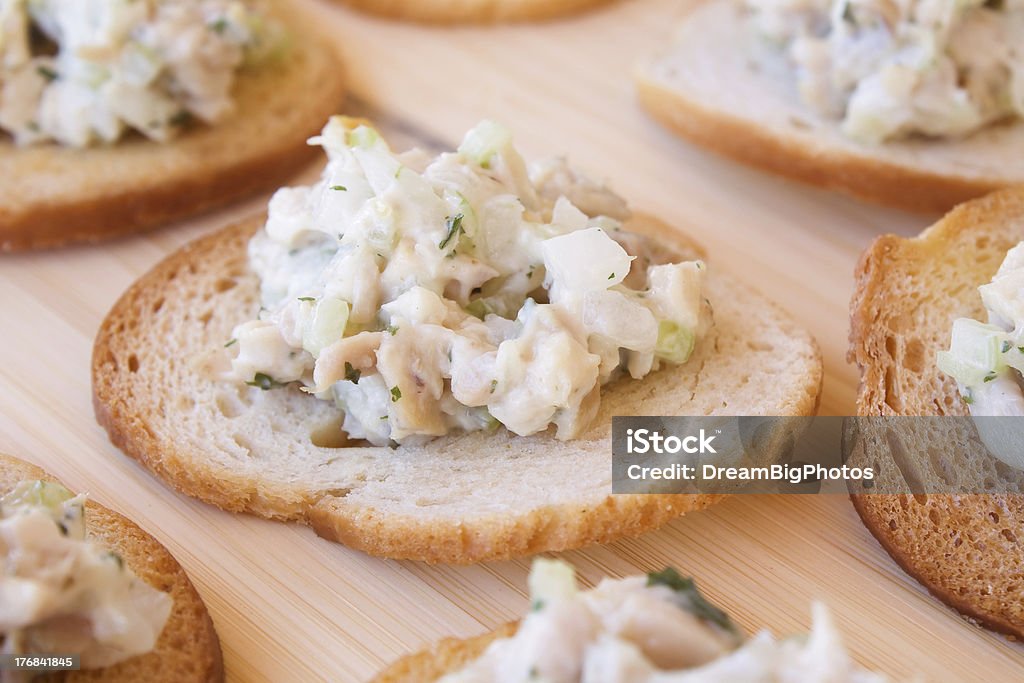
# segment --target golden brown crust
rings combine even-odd
[[[581,12],[607,3],[613,0],[336,0],[366,12],[394,19],[433,24],[487,23],[546,20]]]
[[[200,213],[276,187],[316,157],[317,151],[305,144],[341,106],[344,95],[344,76],[335,50],[322,36],[308,28],[307,20],[290,17],[285,21],[293,38],[284,60],[241,72],[235,90],[236,110],[229,118],[213,126],[196,125],[171,143],[156,143],[134,135],[114,145],[93,147],[79,150],[50,145],[17,148],[7,139],[0,139],[0,211],[0,251],[55,247],[74,242],[97,241],[137,232]]]
[[[412,517],[398,518],[372,509],[348,504],[344,498],[324,498],[308,511],[308,520],[318,535],[377,556],[414,558],[433,563],[439,562],[465,564],[533,555],[542,552],[556,552],[597,544],[606,544],[625,537],[634,537],[657,528],[682,515],[698,511],[724,499],[726,495],[652,495],[612,495],[593,507],[569,504],[547,506],[513,518],[499,516],[465,525],[438,525],[432,521]]]
[[[430,683],[447,674],[458,670],[482,654],[494,640],[514,636],[519,622],[512,622],[503,625],[490,632],[466,639],[446,638],[421,651],[406,656],[393,663],[372,679],[369,683]]]
[[[910,239],[881,235],[861,258],[856,271],[856,289],[851,303],[850,360],[860,366],[862,378],[857,407],[859,415],[966,415],[954,382],[935,367],[935,351],[948,347],[952,321],[958,317],[985,317],[977,287],[990,279],[1010,247],[1024,239],[1024,190],[1012,188],[960,206],[918,237]],[[854,505],[867,527],[896,562],[940,599],[988,628],[1024,638],[1024,605],[1019,592],[1024,553],[1017,538],[1024,520],[1024,500],[1014,495],[928,496],[854,495]]]
[[[206,608],[185,572],[169,552],[155,539],[128,519],[90,500],[87,504],[87,527],[89,535],[105,547],[118,552],[137,575],[155,588],[169,593],[174,601],[171,615],[153,651],[106,668],[57,674],[43,679],[71,683],[98,681],[109,683],[148,681],[156,683],[216,683],[224,679],[220,644]],[[57,481],[40,468],[8,455],[0,454],[0,492],[8,490],[20,481],[39,479]]]
[[[505,468],[516,468],[509,456],[534,459],[538,450],[551,450],[550,437],[511,437],[478,433],[450,437],[432,451],[359,448],[320,452],[308,443],[295,414],[309,412],[308,422],[331,420],[335,408],[297,392],[256,392],[256,400],[278,401],[275,408],[250,408],[244,417],[272,414],[283,426],[268,438],[284,439],[253,445],[254,435],[211,410],[210,417],[188,429],[180,419],[165,424],[163,414],[180,410],[181,375],[174,375],[167,361],[150,358],[148,336],[165,329],[177,337],[193,333],[203,338],[159,353],[161,359],[169,353],[178,365],[188,362],[188,356],[224,341],[232,326],[258,310],[256,277],[247,269],[246,242],[261,222],[260,218],[208,235],[175,253],[134,284],[111,309],[98,334],[92,360],[95,415],[116,446],[143,463],[175,488],[231,511],[244,511],[276,519],[309,523],[321,535],[376,555],[431,562],[468,563],[571,548],[644,532],[688,511],[700,510],[723,496],[665,495],[577,497],[562,503],[544,502],[528,509],[499,507],[492,514],[485,503],[458,513],[447,511],[474,493],[445,498],[445,508],[392,503],[416,486],[415,496],[431,497],[430,485],[444,488],[452,484],[448,468],[468,467],[473,476],[492,471],[476,463],[474,453],[496,458]],[[821,386],[820,352],[805,332],[794,327],[765,301],[756,305],[780,327],[767,332],[800,350],[784,356],[799,367],[791,393],[773,398],[784,414],[813,414]],[[191,411],[217,401],[205,391],[219,391],[216,385],[189,390],[185,401]],[[298,457],[306,459],[279,477],[264,466],[257,470],[251,464]],[[316,483],[330,462],[341,459],[356,470]],[[231,461],[232,430],[243,430],[238,438],[256,448]],[[726,392],[733,388],[762,403],[762,394],[754,394],[738,377],[722,381]],[[582,452],[567,451],[557,466],[571,469]],[[439,449],[464,453],[463,459],[439,463]],[[650,410],[674,412],[680,404],[664,407],[654,397],[645,399]],[[605,442],[597,440],[576,447],[604,454]],[[621,391],[643,397],[644,383],[633,383]],[[686,249],[693,245],[663,226]],[[425,464],[414,469],[402,463],[418,459]],[[398,475],[394,490],[381,484]],[[566,483],[574,481],[568,470],[559,470]],[[500,482],[509,473],[488,475]]]
[[[799,181],[827,189],[846,192],[866,201],[921,212],[936,212],[1004,187],[1006,183],[997,179],[950,176],[932,172],[928,167],[911,168],[863,155],[853,155],[838,149],[826,154],[801,144],[798,140],[779,135],[770,129],[751,125],[749,121],[707,108],[700,103],[655,82],[641,80],[638,84],[640,103],[656,118],[676,133],[696,144],[746,164]]]

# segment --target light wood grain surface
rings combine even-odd
[[[261,209],[265,196],[238,207],[148,235],[101,246],[0,258],[0,382],[0,450],[39,462],[68,483],[136,520],[168,546],[186,567],[209,606],[222,641],[230,681],[364,680],[387,662],[443,636],[477,634],[517,616],[525,609],[526,560],[462,568],[378,560],[319,539],[308,529],[231,515],[173,493],[111,446],[92,418],[88,365],[93,336],[105,312],[125,287],[175,247],[210,229]],[[857,255],[879,231],[913,234],[935,218],[892,212],[775,179],[703,153],[674,138],[648,119],[636,105],[630,75],[636,59],[668,39],[672,24],[686,6],[675,0],[627,0],[575,19],[534,26],[461,29],[426,28],[371,19],[325,2],[302,1],[332,30],[345,57],[353,94],[349,110],[376,117],[401,140],[452,146],[466,129],[485,116],[510,125],[527,157],[565,152],[577,166],[609,182],[638,209],[655,213],[704,242],[714,268],[726,269],[781,303],[819,339],[826,365],[822,413],[852,412],[858,373],[845,362],[848,302]],[[1024,648],[966,623],[901,572],[863,528],[845,497],[740,497],[635,540],[568,553],[586,582],[674,565],[696,577],[709,596],[732,612],[749,632],[765,625],[784,635],[806,629],[811,599],[828,601],[856,659],[898,677],[920,672],[933,681],[1007,681],[1024,679]]]

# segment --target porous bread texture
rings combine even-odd
[[[262,217],[200,239],[174,254],[133,285],[115,305],[97,333],[92,369],[95,412],[114,444],[142,462],[177,489],[228,510],[311,524],[318,534],[375,555],[432,562],[471,563],[602,543],[650,530],[686,512],[706,507],[721,495],[611,495],[611,416],[616,415],[730,414],[809,415],[816,410],[822,374],[820,354],[812,338],[772,304],[710,267],[706,291],[715,311],[715,326],[685,366],[668,367],[640,381],[624,380],[602,390],[600,412],[592,428],[578,440],[558,441],[549,433],[519,437],[504,430],[455,434],[415,447],[324,447],[339,434],[340,411],[292,387],[265,391],[238,383],[210,381],[195,369],[196,361],[223,346],[235,325],[258,315],[258,278],[248,269],[246,246]],[[683,252],[695,253],[691,244],[650,219],[635,226],[680,245]]]
[[[227,118],[213,125],[195,124],[170,143],[158,143],[133,133],[115,144],[76,149],[52,144],[16,148],[8,136],[0,136],[0,251],[55,247],[73,242],[96,241],[141,231],[225,205],[249,195],[275,188],[317,156],[318,151],[305,143],[343,103],[345,78],[336,50],[308,19],[290,10],[287,16],[279,9],[274,15],[289,32],[285,56],[239,72],[233,93],[235,109]]]
[[[446,638],[419,652],[405,656],[391,664],[372,679],[369,683],[429,683],[437,680],[445,675],[459,670],[480,656],[494,640],[511,637],[516,633],[518,622],[513,622],[501,626],[493,631],[466,639]]]
[[[851,305],[850,359],[862,370],[857,406],[858,415],[965,415],[969,413],[959,396],[955,382],[936,368],[936,353],[949,347],[952,324],[957,317],[987,319],[977,287],[990,281],[1009,249],[1024,239],[1024,188],[1003,191],[960,206],[916,238],[907,239],[887,234],[876,239],[857,264],[855,293]],[[1024,638],[1024,495],[854,495],[853,502],[868,528],[899,564],[939,598],[989,628]],[[988,466],[980,462],[976,436],[960,435],[965,451],[944,455],[943,460],[962,463],[959,475],[984,475]],[[923,476],[944,477],[921,459]]]
[[[108,683],[216,683],[224,679],[220,644],[207,609],[181,566],[160,543],[130,520],[89,499],[86,504],[86,523],[88,536],[104,547],[117,552],[137,576],[156,589],[169,593],[173,600],[171,614],[152,651],[101,669],[58,672],[38,677],[32,680],[71,683],[99,682]],[[0,494],[5,493],[22,480],[56,480],[39,467],[5,454],[0,454]]]
[[[435,24],[488,23],[545,20],[580,12],[607,3],[612,0],[336,0],[366,12],[395,19]]]
[[[795,73],[782,52],[763,44],[745,21],[739,0],[704,0],[685,15],[671,48],[640,65],[636,77],[640,103],[660,122],[692,142],[742,162],[807,183],[851,194],[869,201],[910,210],[928,212],[945,211],[962,202],[1024,181],[1024,124],[1018,122],[990,126],[962,140],[914,138],[875,145],[860,144],[841,133],[839,121],[823,118],[801,102],[797,91]]]
[[[945,416],[941,418],[919,420],[879,419],[877,415],[847,421],[844,432],[846,463],[852,467],[873,467],[874,478],[869,481],[850,483],[851,494],[913,493],[923,503],[927,497],[919,494],[970,493],[1024,493],[1024,472],[1004,463],[990,454],[969,416]]]

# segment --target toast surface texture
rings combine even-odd
[[[1014,184],[1024,183],[1024,158],[1012,150],[1024,150],[1024,123],[991,126],[963,140],[906,139],[875,146],[862,145],[841,134],[838,121],[823,119],[799,101],[794,73],[781,53],[764,46],[744,22],[739,3],[732,0],[706,0],[685,15],[671,48],[641,65],[636,74],[640,102],[658,121],[688,140],[747,164],[817,186],[842,191],[872,202],[918,211],[947,211],[959,203]]]
[[[488,23],[547,20],[583,11],[613,1],[609,0],[337,0],[362,11],[394,19],[436,24]]]
[[[87,500],[87,534],[102,545],[120,554],[128,566],[142,579],[152,586],[171,595],[174,602],[171,614],[152,651],[106,668],[55,673],[34,680],[76,683],[93,681],[107,683],[133,683],[139,681],[158,683],[216,683],[224,679],[220,644],[207,609],[183,569],[166,549],[155,539],[128,519],[91,500]],[[53,477],[40,468],[8,455],[0,454],[0,492],[6,492],[20,481],[40,479],[54,481]]]
[[[968,415],[954,381],[936,369],[935,353],[948,348],[953,321],[959,317],[987,319],[977,288],[991,279],[1009,249],[1024,239],[1024,189],[1010,189],[962,205],[914,239],[885,235],[877,238],[858,263],[856,289],[851,306],[851,360],[862,369],[857,408],[858,415]],[[893,558],[937,597],[987,627],[1024,638],[1024,599],[1021,592],[1024,570],[1024,495],[987,495],[854,495],[853,502],[864,522]],[[974,468],[967,448],[958,451],[965,472]],[[936,473],[922,472],[926,479]]]
[[[132,133],[113,145],[74,149],[52,144],[16,148],[7,136],[0,135],[0,251],[55,247],[74,242],[96,241],[140,231],[225,205],[251,194],[274,189],[318,156],[318,150],[305,144],[308,137],[317,133],[344,102],[344,74],[335,50],[319,33],[309,28],[309,19],[295,16],[281,19],[289,34],[287,52],[282,58],[239,72],[234,91],[235,111],[216,125],[194,125],[170,143],[157,143]]]
[[[259,308],[257,278],[247,267],[246,242],[263,221],[261,217],[200,239],[168,258],[130,288],[109,313],[97,336],[92,365],[95,412],[115,444],[177,489],[228,510],[311,524],[319,535],[376,555],[433,562],[468,563],[572,548],[644,532],[686,512],[705,507],[721,496],[673,495],[611,495],[611,415],[731,414],[806,415],[815,412],[821,379],[820,354],[812,338],[772,304],[710,268],[708,291],[717,323],[685,366],[664,369],[640,381],[626,380],[604,388],[596,424],[577,441],[556,441],[549,433],[520,438],[504,430],[450,435],[420,446],[335,448],[341,416],[337,409],[292,387],[269,390],[208,380],[193,369],[196,359],[221,349],[236,324],[256,316]],[[650,221],[647,227],[670,241],[674,232]],[[693,254],[693,246],[676,236],[680,250]]]

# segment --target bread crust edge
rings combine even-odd
[[[358,10],[389,19],[440,25],[469,24],[486,24],[508,22],[526,22],[551,20],[586,11],[611,3],[616,0],[472,0],[468,2],[464,0],[334,0]]]
[[[955,205],[1004,187],[1006,183],[988,179],[973,179],[932,173],[924,168],[913,168],[836,150],[823,153],[726,113],[713,110],[671,88],[667,87],[639,73],[636,80],[639,102],[654,118],[676,134],[694,144],[728,158],[786,178],[824,189],[842,192],[872,203],[922,213],[947,211]]]

